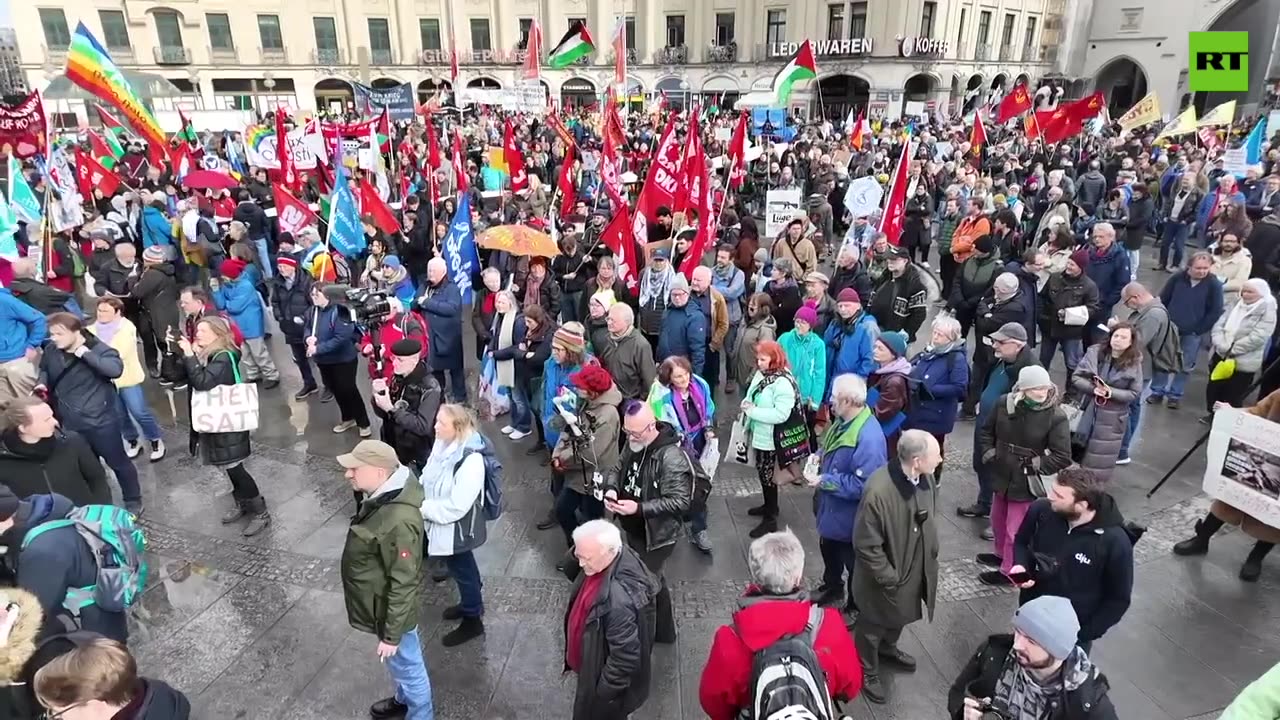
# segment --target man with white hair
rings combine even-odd
[[[428,362],[442,391],[446,386],[446,370],[450,380],[450,397],[453,402],[464,404],[468,401],[463,366],[462,325],[462,297],[458,287],[449,276],[447,263],[438,257],[429,261],[427,267],[428,282],[424,294],[413,304],[422,310],[428,325]]]
[[[1111,310],[1121,299],[1121,292],[1126,285],[1131,282],[1131,271],[1128,253],[1124,248],[1116,243],[1116,229],[1109,223],[1101,222],[1094,225],[1092,229],[1092,240],[1093,248],[1089,255],[1088,267],[1084,270],[1097,286],[1099,299],[1098,309],[1090,318],[1085,330],[1086,335],[1091,337],[1090,343],[1099,342],[1106,333],[1100,331],[1096,326],[1104,322]]]
[[[656,368],[652,346],[635,325],[635,312],[628,304],[619,302],[609,306],[606,323],[609,334],[609,341],[605,347],[595,349],[603,365],[610,374],[625,400],[643,400],[647,398],[656,376]]]
[[[648,697],[651,672],[650,658],[655,632],[655,605],[659,584],[636,552],[624,543],[619,528],[609,521],[596,519],[578,526],[573,533],[573,552],[582,570],[574,585],[565,619],[565,665],[578,675],[572,720],[620,720],[638,709]]]
[[[751,683],[754,659],[757,653],[790,636],[801,635],[812,647],[825,676],[830,697],[846,703],[855,699],[861,684],[861,673],[856,649],[838,610],[834,608],[822,608],[808,600],[803,589],[804,550],[802,544],[790,530],[765,534],[750,544],[748,562],[751,584],[739,601],[731,623],[721,626],[715,633],[707,663],[703,669],[699,691],[701,707],[711,720],[736,720],[744,710],[754,709]]]
[[[889,698],[879,675],[882,661],[911,672],[916,668],[916,660],[896,645],[906,625],[922,618],[926,608],[931,620],[937,593],[939,540],[936,527],[937,487],[932,475],[942,460],[939,441],[923,430],[906,430],[899,439],[897,455],[867,481],[854,528],[855,561],[853,575],[854,600],[860,612],[854,627],[855,644],[864,670],[863,692],[869,701],[882,705]]]

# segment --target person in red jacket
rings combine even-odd
[[[699,694],[702,710],[713,720],[735,720],[750,703],[753,655],[787,635],[804,634],[809,620],[811,604],[803,591],[804,550],[799,540],[789,531],[768,533],[752,542],[749,549],[749,566],[753,581],[740,600],[731,624],[723,625],[716,631],[700,683]],[[814,649],[824,672],[832,700],[847,704],[856,698],[862,687],[862,669],[853,640],[838,609],[826,607],[817,635]]]

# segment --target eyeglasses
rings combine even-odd
[[[642,428],[635,431],[624,428],[624,433],[631,439],[639,440],[643,438],[643,436],[652,430],[656,427],[656,423],[652,422]]]
[[[66,717],[67,714],[73,710],[87,705],[89,701],[75,704],[56,712],[50,709],[45,709],[44,713],[40,716],[40,720],[58,720]]]

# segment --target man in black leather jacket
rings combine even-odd
[[[380,378],[373,381],[373,410],[382,420],[381,439],[394,448],[400,462],[420,472],[434,444],[436,415],[441,403],[441,387],[432,374],[428,365],[421,359],[422,343],[413,338],[402,338],[391,345],[394,376],[390,383]]]
[[[661,570],[684,531],[683,518],[690,508],[694,478],[692,461],[679,444],[680,437],[669,424],[657,421],[648,403],[633,401],[624,405],[623,430],[627,440],[617,467],[609,471],[604,478],[605,507],[618,516],[628,544],[640,555],[649,569],[662,580],[657,599],[656,641],[664,643],[674,642],[675,633],[670,594]]]

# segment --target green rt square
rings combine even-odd
[[[1245,92],[1249,91],[1248,32],[1190,32],[1189,37],[1189,64],[1188,81],[1190,90],[1194,92]]]

